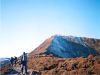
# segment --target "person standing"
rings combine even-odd
[[[14,63],[14,59],[15,58],[11,57],[10,61],[11,63],[12,68]]]
[[[26,75],[27,73],[27,55],[24,51],[23,54],[21,58],[21,69],[22,75],[25,70]]]
[[[14,62],[16,68],[17,61],[17,57],[15,55]]]

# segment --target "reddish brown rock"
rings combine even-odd
[[[61,58],[51,57],[47,56],[49,57],[41,57],[29,59],[28,66],[30,68],[34,70],[40,71],[42,75],[90,75],[88,74],[94,75],[98,75],[100,74],[99,70],[100,72],[100,62],[99,64],[100,59],[99,56],[93,56],[92,58],[91,54],[88,58],[84,58],[82,57],[78,58],[62,59],[61,61]],[[93,60],[94,64],[90,61]]]
[[[6,64],[8,65],[4,65],[1,69],[0,67],[0,75],[4,74],[6,72],[10,69],[12,68],[10,64]]]

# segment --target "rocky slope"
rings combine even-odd
[[[35,75],[35,74],[40,75],[100,75],[100,57],[91,55],[90,55],[86,58],[81,57],[75,58],[59,58],[52,56],[42,56],[31,58],[29,59],[28,66],[29,69],[32,69],[32,74]]]
[[[69,36],[60,36],[57,35],[53,36],[45,41],[38,47],[32,52],[28,55],[32,56],[36,54],[44,54],[46,55],[51,54],[58,57],[69,58],[75,57],[79,57],[81,56],[86,57],[91,54],[96,55],[100,55],[100,40],[96,39],[88,38],[77,37]]]

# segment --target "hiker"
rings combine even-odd
[[[11,57],[10,61],[11,63],[12,68],[14,63],[14,59],[15,58]]]
[[[14,62],[16,68],[17,61],[17,57],[15,55]]]
[[[23,54],[21,58],[21,71],[23,75],[23,72],[24,70],[27,75],[27,55],[24,51]]]

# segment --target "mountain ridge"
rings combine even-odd
[[[33,51],[30,53],[31,56],[37,54],[42,54],[42,53],[47,55],[50,54],[55,55],[53,56],[63,57],[67,58],[66,57],[80,57],[81,56],[86,57],[91,54],[96,55],[100,55],[100,49],[99,47],[97,51],[97,47],[96,49],[94,45],[97,45],[97,42],[100,47],[100,40],[98,39],[88,38],[84,37],[80,37],[68,36],[55,35],[53,36],[52,36],[46,40],[38,47]],[[75,53],[72,51],[71,53],[71,50],[74,50],[75,49],[77,51],[75,56]],[[63,51],[63,53],[58,54],[56,54],[60,52]],[[65,53],[67,52],[68,53],[64,55],[66,56],[63,56],[64,52]],[[80,47],[81,50],[80,51],[78,47]],[[89,45],[91,44],[93,44],[93,46]],[[82,53],[82,55],[79,54]],[[64,50],[63,48],[64,46]],[[66,48],[67,50],[65,50]],[[68,52],[66,51],[70,51]],[[91,42],[92,40],[92,43]],[[81,51],[83,52],[80,52]],[[80,53],[77,53],[78,52]],[[70,56],[69,55],[70,53]]]

